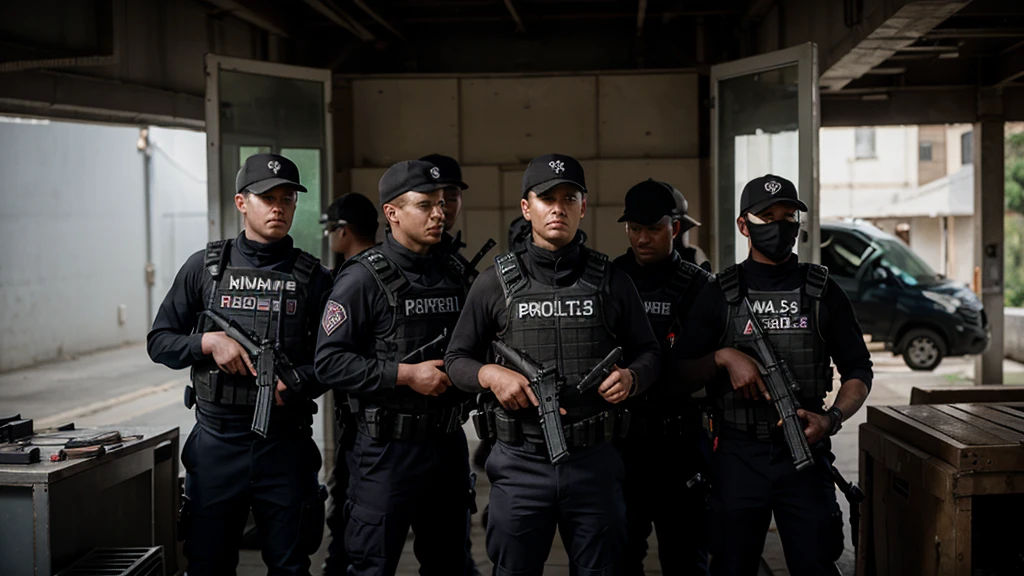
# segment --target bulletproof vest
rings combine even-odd
[[[828,271],[826,267],[814,264],[801,264],[800,269],[805,279],[803,285],[791,291],[757,291],[746,286],[739,265],[734,265],[719,274],[718,279],[728,303],[728,318],[721,346],[735,348],[762,362],[752,348],[752,329],[748,324],[753,321],[743,304],[744,294],[748,298],[756,316],[779,357],[788,364],[799,385],[800,391],[797,399],[803,408],[821,413],[823,397],[832,389],[832,370],[820,329],[818,311],[827,283]],[[743,426],[756,422],[777,421],[777,413],[769,402],[745,400],[740,393],[731,390],[716,400],[716,406],[721,412],[726,422]]]
[[[375,354],[382,361],[401,363],[405,357],[435,339],[444,331],[450,336],[457,322],[465,301],[467,289],[462,272],[450,253],[441,257],[445,269],[442,281],[433,286],[426,286],[410,281],[400,268],[378,248],[371,248],[357,256],[350,262],[361,264],[368,269],[384,293],[391,311],[391,324],[386,332],[376,337]],[[451,389],[439,398],[423,396],[407,388],[398,388],[385,398],[373,398],[375,404],[396,409],[431,409],[466,400],[458,390]],[[443,348],[435,357],[426,359],[443,359]]]
[[[290,273],[229,265],[232,240],[219,240],[207,244],[204,263],[213,285],[206,308],[232,320],[257,343],[269,339],[291,359],[302,357],[315,338],[309,331],[306,316],[308,288],[313,272],[319,264],[318,259],[301,250]],[[220,384],[251,391],[253,403],[255,399],[255,377],[246,375],[229,375],[219,371],[213,358],[199,361],[193,368],[193,379],[214,376]],[[222,329],[203,316],[197,327],[197,332],[218,331]],[[225,404],[248,404],[244,399],[231,397],[232,391],[225,390],[219,395]]]
[[[700,267],[684,260],[677,252],[673,252],[672,258],[674,266],[665,283],[654,289],[638,291],[655,335],[661,346],[662,356],[671,355],[671,348],[677,338],[697,292],[690,288],[696,280],[710,279],[710,275]],[[666,393],[668,387],[679,386],[683,383],[667,381],[664,373],[662,378],[641,397],[629,400],[632,405],[657,404],[659,399],[671,397]]]
[[[610,408],[599,395],[596,386],[581,395],[576,388],[581,379],[617,345],[615,336],[607,323],[603,304],[608,292],[610,266],[606,255],[580,247],[584,270],[575,283],[569,286],[549,286],[533,280],[524,273],[518,255],[513,252],[495,257],[496,268],[504,294],[507,311],[505,329],[498,335],[506,344],[526,354],[536,362],[545,366],[554,365],[565,386],[560,392],[560,405],[566,408],[585,408],[578,414],[583,417]]]

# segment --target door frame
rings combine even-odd
[[[268,76],[318,82],[322,83],[324,91],[324,151],[321,161],[321,175],[320,212],[324,212],[332,200],[334,188],[332,94],[332,72],[327,69],[311,68],[238,58],[209,53],[205,57],[206,85],[206,113],[208,200],[208,241],[223,239],[224,202],[219,190],[221,179],[221,142],[219,115],[219,71],[224,70]],[[322,242],[320,258],[323,262],[329,254],[326,242]]]
[[[817,49],[815,43],[809,42],[797,46],[712,66],[710,73],[710,90],[712,107],[711,130],[711,184],[712,224],[710,232],[714,263],[719,271],[731,263],[732,255],[723,255],[721,248],[721,234],[734,234],[734,230],[718,230],[720,205],[719,196],[719,169],[718,147],[719,115],[721,107],[717,106],[720,81],[798,64],[798,139],[799,177],[797,185],[801,199],[807,203],[810,209],[805,218],[801,218],[801,237],[798,241],[798,251],[800,259],[805,262],[820,262],[820,224],[818,143],[820,123],[820,107]]]

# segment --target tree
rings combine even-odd
[[[1006,145],[1004,186],[1005,204],[1007,211],[1004,220],[1005,231],[1004,236],[1004,304],[1009,307],[1024,306],[1024,133],[1017,133],[1006,137]]]

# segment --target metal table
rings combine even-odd
[[[73,434],[83,436],[117,429],[123,436],[142,435],[142,439],[127,442],[99,457],[50,462],[48,457],[60,446],[40,446],[41,463],[28,465],[0,465],[0,574],[48,576],[66,567],[95,547],[131,547],[164,546],[166,574],[177,574],[179,553],[176,516],[180,503],[178,475],[179,433],[177,428],[130,427],[77,430]]]

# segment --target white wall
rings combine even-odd
[[[947,170],[947,174],[951,175],[959,171],[963,165],[961,162],[962,156],[961,138],[964,133],[972,131],[974,125],[968,124],[954,124],[946,126],[946,141],[947,151],[946,156]]]
[[[0,245],[5,246],[0,260],[0,370],[8,370],[46,360],[143,339],[150,324],[145,316],[143,159],[136,147],[138,128],[53,122],[38,124],[1,122],[0,127],[0,171],[4,176],[0,189]],[[124,324],[119,322],[118,307],[125,306]]]
[[[154,314],[168,291],[178,270],[188,256],[206,245],[208,233],[207,219],[206,150],[205,133],[192,131],[154,127],[149,132],[151,165],[150,169],[152,229],[152,261],[155,266],[155,283],[152,290],[152,310]]]
[[[874,158],[855,158],[855,128],[822,128],[819,133],[820,192],[821,218],[858,217],[871,217],[883,207],[894,202],[899,195],[917,188],[918,156],[916,126],[881,126],[875,128],[876,154]]]
[[[944,263],[942,224],[939,218],[918,217],[910,219],[910,248],[917,254],[934,270],[939,273],[944,273],[946,267]]]

